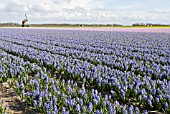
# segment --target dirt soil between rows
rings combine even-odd
[[[16,93],[13,88],[10,88],[7,82],[3,82],[5,83],[0,84],[0,107],[1,105],[4,109],[7,104],[9,107],[6,111],[5,110],[6,114],[40,114],[36,111],[38,110],[36,110],[31,107],[25,102],[21,100],[21,99]],[[2,100],[4,100],[4,103],[2,103]]]

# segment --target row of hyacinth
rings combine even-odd
[[[94,64],[99,64],[108,66],[112,68],[121,70],[122,71],[133,71],[136,75],[140,74],[141,75],[152,75],[152,78],[155,78],[164,79],[164,77],[170,80],[170,77],[167,76],[168,72],[170,61],[168,58],[169,57],[160,58],[154,57],[154,59],[148,59],[141,60],[135,59],[131,59],[124,57],[120,57],[120,56],[116,54],[112,55],[108,55],[92,53],[70,49],[54,46],[37,43],[34,42],[16,39],[12,39],[12,41],[8,40],[8,41],[22,45],[29,47],[29,46],[34,48],[46,51],[57,54],[61,54],[65,56],[70,56],[77,59],[89,61]],[[5,37],[5,41],[7,41]]]
[[[10,33],[11,31],[11,34],[7,34],[3,31],[2,36],[8,37],[17,38],[24,40],[29,40],[38,42],[45,43],[52,45],[55,45],[63,47],[70,47],[76,49],[82,50],[86,49],[90,51],[97,51],[98,53],[104,49],[108,49],[103,51],[106,53],[110,47],[112,49],[116,48],[121,49],[128,50],[134,47],[140,51],[145,50],[143,51],[149,53],[153,53],[156,51],[161,54],[162,51],[162,55],[163,54],[169,44],[168,40],[169,34],[161,33],[156,33],[158,34],[152,33],[131,33],[103,32],[95,32],[71,31],[57,31],[37,30],[35,31],[30,29],[29,34],[25,34],[25,30],[22,34],[22,30],[20,31],[21,33],[19,33],[14,30],[11,30],[7,32]],[[34,37],[38,37],[38,39],[36,38]],[[108,51],[112,51],[114,50],[110,50]],[[67,40],[64,39],[68,38],[67,39]],[[164,45],[161,44],[163,43]],[[156,49],[158,50],[153,50]]]
[[[78,60],[76,60],[77,65],[75,68],[75,62],[72,62],[74,59],[72,61],[70,57],[69,60],[67,64],[67,62],[67,58],[65,58],[62,56],[57,56],[62,58],[57,59],[60,61],[63,61],[63,63],[58,66],[60,66],[62,67],[58,69],[66,69],[67,71],[68,72],[75,75],[79,75],[82,80],[86,74],[86,78],[87,82],[90,78],[90,82],[90,83],[97,82],[99,86],[103,85],[99,83],[102,83],[102,82],[106,85],[115,86],[115,83],[117,82],[113,82],[113,80],[115,77],[113,76],[113,72],[117,74],[114,75],[119,76],[118,78],[122,78],[117,80],[120,81],[117,83],[124,83],[126,87],[127,85],[126,84],[130,74],[134,76],[132,78],[136,77],[135,76],[133,72],[123,72],[118,70],[110,69],[106,66],[103,67],[103,68],[103,72],[102,70],[98,70],[98,72],[97,72],[94,70],[101,69],[102,67],[101,65],[97,66],[94,66],[94,65],[87,62],[84,62],[82,65],[82,62]],[[18,49],[15,45],[17,44],[11,45],[7,47],[15,47],[15,51],[17,49],[19,50],[18,53],[22,53],[23,52],[21,48],[23,46],[18,46]],[[52,63],[49,59],[49,61],[47,61],[47,64],[56,66],[56,65],[53,60]],[[126,80],[121,76],[125,74],[125,75],[129,75],[124,78],[128,78]],[[89,65],[89,68],[83,68],[81,67],[83,66],[87,67],[85,66],[88,65]],[[97,73],[102,73],[100,78],[98,75]],[[87,71],[91,70],[91,72],[84,72],[84,70],[88,70]],[[7,48],[6,45],[3,45],[1,46]],[[133,82],[132,87],[136,85]],[[27,51],[24,48],[26,47],[23,47],[24,51]],[[39,54],[35,52],[36,55],[38,55],[40,55]],[[43,55],[39,57],[41,58],[45,55]],[[55,55],[50,55],[47,57],[53,56]],[[108,75],[110,75],[110,77],[105,77]],[[116,87],[119,88],[117,84],[116,83]],[[31,50],[32,53],[35,53],[33,52],[35,51]],[[105,86],[101,88],[104,89],[105,89]],[[110,85],[108,81],[110,81],[111,84]],[[35,58],[31,58],[34,59],[36,59],[36,57],[35,55]],[[66,60],[65,63],[64,62],[63,60]],[[70,64],[71,62],[73,63],[72,65]],[[71,65],[69,66],[65,66],[68,65],[66,64]],[[44,60],[48,60],[48,58],[46,59]],[[165,80],[163,81],[167,81],[169,80]],[[102,80],[103,78],[103,81],[99,81]],[[40,59],[41,63],[43,60],[41,61]],[[64,66],[61,65],[64,64]],[[75,69],[76,67],[78,69]],[[125,89],[126,91],[128,90],[126,89]],[[27,55],[28,57],[28,52]],[[94,69],[89,69],[92,68]],[[140,74],[139,76],[141,77]],[[76,78],[78,77],[73,77]],[[90,77],[92,78],[91,80]],[[124,81],[126,82],[121,82]],[[44,52],[46,52],[45,50]],[[50,59],[52,60],[54,59]],[[149,78],[151,78],[150,76]],[[93,79],[94,77],[94,81]]]
[[[127,56],[121,51],[125,52],[130,51],[134,51],[136,55],[141,55],[141,52],[145,54],[141,56],[150,56],[147,53],[156,55],[169,56],[169,50],[167,50],[167,46],[169,45],[168,38],[168,34],[164,34],[142,33],[134,34],[136,33],[126,33],[106,32],[90,32],[82,34],[84,32],[80,32],[70,31],[72,32],[65,31],[67,32],[59,31],[49,31],[41,31],[44,32],[48,32],[50,33],[41,35],[43,34],[37,36],[37,31],[28,31],[33,33],[30,34],[26,36],[26,35],[21,34],[21,35],[14,34],[16,35],[11,34],[7,35],[6,33],[2,34],[3,37],[8,38],[13,37],[14,39],[16,38],[20,38],[17,40],[28,40],[30,41],[44,43],[50,45],[55,45],[66,48],[66,47],[71,48],[73,48],[79,50],[84,50],[92,52],[110,54],[115,53],[116,50],[120,50],[119,54],[121,54],[118,56]],[[38,37],[38,39],[36,38],[35,40],[34,36]],[[64,39],[67,38],[67,40]],[[127,38],[126,39],[126,40],[123,39]],[[11,31],[14,32],[16,31]],[[88,34],[91,33],[90,35]],[[75,37],[78,36],[80,37]],[[150,39],[152,40],[147,40]],[[161,44],[163,43],[164,45]]]
[[[168,79],[169,81],[169,76],[168,78],[169,73],[168,68],[169,70],[169,61],[167,57],[166,59],[168,60],[163,59],[165,60],[163,63],[168,64],[166,65],[156,64],[156,62],[158,63],[162,63],[162,62],[163,61],[158,61],[155,62],[151,60],[151,61],[144,60],[148,62],[139,61],[134,59],[133,60],[119,57],[114,55],[112,56],[97,54],[92,53],[80,52],[73,50],[68,50],[59,48],[59,50],[57,47],[52,49],[51,46],[43,45],[38,44],[38,45],[31,42],[19,41],[21,42],[25,42],[21,45],[25,44],[24,45],[33,47],[37,49],[45,50],[46,51],[50,51],[53,53],[61,54],[66,56],[70,56],[70,54],[73,58],[87,60],[88,62],[88,60],[94,64],[94,63],[98,63],[103,64],[115,69],[115,68],[122,71],[133,71],[137,76],[138,74],[145,75],[152,75],[152,78],[155,78],[164,79],[164,77]],[[52,50],[56,49],[55,50],[55,51]],[[20,42],[19,44],[21,44]],[[57,52],[56,50],[57,48]]]
[[[98,114],[107,113],[111,114],[120,113],[132,113],[130,114],[136,113],[140,113],[140,111],[138,107],[134,107],[133,105],[129,105],[129,106],[125,104],[123,105],[116,100],[112,99],[113,95],[107,95],[107,94],[103,97],[99,91],[92,89],[91,91],[87,90],[84,86],[84,83],[80,88],[74,80],[55,79],[55,77],[51,77],[51,73],[47,72],[45,68],[42,68],[36,64],[25,61],[21,58],[12,55],[0,50],[1,53],[0,58],[3,67],[2,67],[1,71],[6,74],[6,76],[9,80],[8,82],[10,86],[14,88],[15,90],[20,96],[23,99],[33,106],[42,113],[53,114],[60,113],[64,114],[75,113],[94,113]],[[147,110],[144,110],[143,113],[147,113]]]
[[[123,102],[128,100],[128,98],[133,98],[134,102],[137,103],[144,105],[151,110],[154,109],[162,110],[162,108],[168,111],[167,104],[169,105],[169,78],[168,80],[169,73],[168,68],[169,70],[169,66],[161,66],[168,70],[163,75],[167,75],[161,79],[163,80],[156,79],[152,79],[150,74],[144,75],[145,76],[135,75],[133,71],[129,70],[131,71],[126,70],[122,72],[121,70],[117,69],[113,69],[107,66],[100,64],[94,65],[89,62],[74,58],[71,56],[64,56],[56,54],[53,54],[46,51],[42,51],[42,48],[35,48],[23,45],[12,44],[12,42],[8,42],[2,41],[1,48],[2,48],[6,51],[11,52],[13,52],[21,57],[28,57],[30,61],[31,60],[36,60],[43,66],[48,66],[56,68],[59,70],[63,70],[69,74],[66,74],[74,79],[81,80],[82,80],[86,82],[91,85],[92,85],[101,90],[112,89],[114,94],[117,99]],[[4,40],[2,36],[1,38]],[[41,52],[40,50],[36,49],[41,49]],[[149,82],[147,81],[150,80]]]

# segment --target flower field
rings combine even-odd
[[[150,112],[155,112],[170,113],[170,32],[151,32],[147,31],[143,32],[136,31],[91,31],[81,30],[37,29],[23,29],[1,28],[0,31],[0,83],[8,82],[9,86],[14,89],[21,98],[41,113],[48,114],[82,114],[146,114]]]

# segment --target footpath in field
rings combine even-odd
[[[0,96],[1,104],[4,110],[6,106],[8,106],[6,112],[5,110],[6,114],[38,114],[38,112],[27,104],[27,103],[21,100],[21,99],[16,93],[13,88],[10,88],[7,82],[5,82],[1,84],[0,87]]]

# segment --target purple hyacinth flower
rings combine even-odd
[[[167,102],[165,102],[164,105],[164,106],[167,110],[169,107]]]

